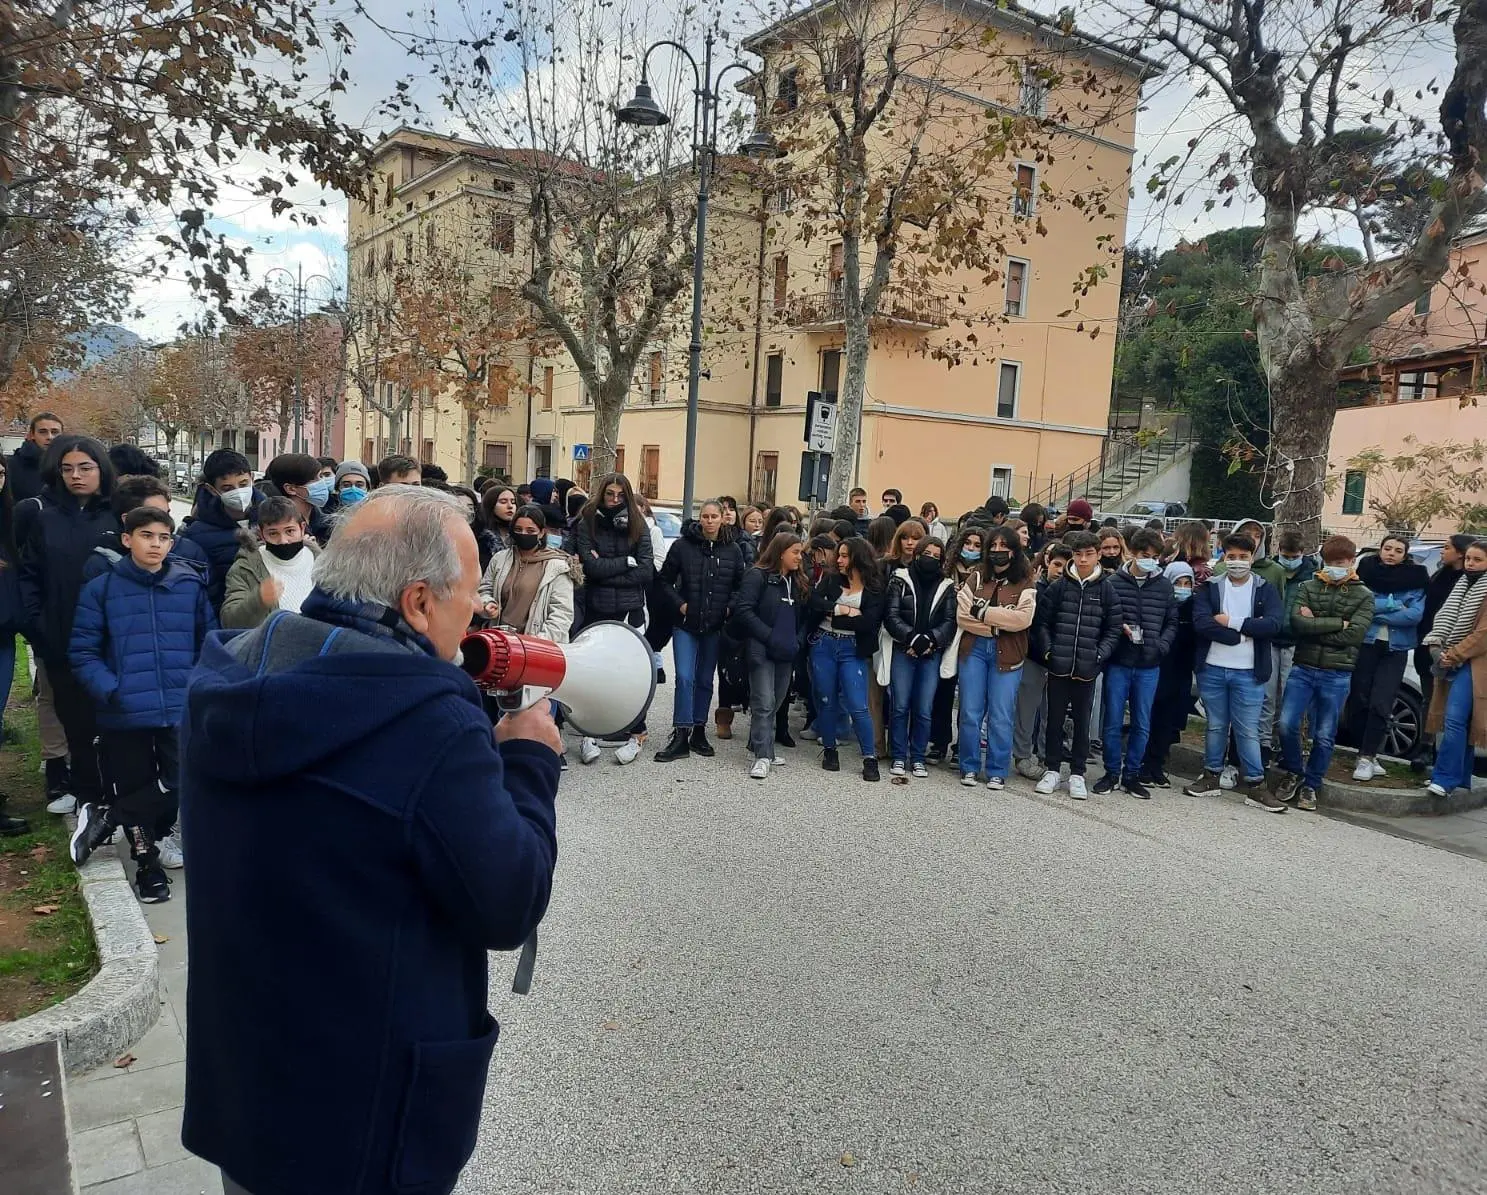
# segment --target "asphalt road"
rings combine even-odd
[[[471,1193],[814,1192],[1450,1192],[1487,1191],[1487,1039],[1480,1028],[1487,981],[1487,864],[1304,813],[1270,816],[1227,799],[1097,797],[1084,805],[1034,795],[1024,781],[1002,794],[960,788],[947,770],[903,787],[821,772],[807,743],[766,783],[747,779],[744,743],[737,738],[710,761],[576,764],[563,783],[559,877],[530,997],[509,994],[510,958],[496,960],[492,1004],[503,1024],[477,1151],[458,1190]],[[651,719],[659,746],[665,713]]]

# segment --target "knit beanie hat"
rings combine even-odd
[[[371,473],[360,461],[352,459],[343,460],[337,467],[334,476],[334,485],[338,490],[343,479],[349,476],[360,477],[369,485]]]

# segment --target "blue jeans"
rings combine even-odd
[[[1264,684],[1255,680],[1252,670],[1206,666],[1199,674],[1198,685],[1207,720],[1205,743],[1205,769],[1216,774],[1222,771],[1230,732],[1232,727],[1246,783],[1264,779],[1264,768],[1260,751],[1258,726],[1264,698]]]
[[[895,643],[891,663],[890,695],[892,700],[890,730],[891,755],[894,761],[921,763],[925,762],[929,741],[933,703],[939,679],[939,670],[942,652],[923,658],[910,657],[904,647]]]
[[[1130,708],[1130,731],[1124,755],[1124,775],[1134,780],[1140,774],[1151,730],[1151,714],[1160,675],[1160,667],[1138,668],[1111,664],[1104,675],[1102,736],[1104,766],[1107,773],[1119,776],[1122,772],[1121,738],[1127,704]]]
[[[1301,777],[1306,787],[1317,791],[1331,762],[1339,720],[1351,687],[1352,673],[1297,665],[1291,669],[1284,688],[1279,719],[1279,728],[1283,769]],[[1301,722],[1309,715],[1312,745],[1308,760],[1302,765]]]
[[[4,711],[13,683],[16,659],[16,635],[13,633],[0,635],[0,711]]]
[[[812,681],[817,698],[819,713],[816,725],[823,748],[833,749],[837,746],[839,713],[843,712],[850,717],[863,757],[876,759],[873,724],[868,710],[867,671],[870,661],[857,658],[855,636],[839,636],[823,633],[811,649]]]
[[[1448,685],[1445,704],[1443,732],[1438,748],[1431,780],[1449,793],[1457,787],[1470,787],[1476,753],[1470,739],[1473,705],[1473,686],[1470,666],[1464,666],[1445,677],[1436,678],[1436,685]]]
[[[987,743],[984,762],[984,774],[1005,779],[1010,770],[1018,693],[1024,676],[1021,668],[1005,671],[998,669],[996,639],[992,636],[978,636],[959,667],[960,713],[958,740],[959,771],[963,774],[979,775],[982,771],[981,731],[984,721]]]
[[[678,627],[673,631],[672,646],[676,674],[673,708],[673,723],[675,728],[705,726],[708,722],[720,649],[720,632],[698,635]]]

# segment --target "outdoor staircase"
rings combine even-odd
[[[1184,420],[1156,434],[1140,434],[1107,440],[1099,457],[1063,478],[1054,480],[1031,494],[1029,500],[1063,509],[1075,498],[1084,497],[1100,512],[1120,512],[1140,488],[1192,452],[1193,444]]]

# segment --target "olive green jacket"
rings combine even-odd
[[[1291,634],[1296,644],[1293,665],[1328,670],[1350,672],[1354,669],[1359,649],[1365,641],[1374,614],[1374,595],[1355,576],[1340,584],[1327,583],[1318,575],[1299,584],[1287,605]],[[1311,611],[1310,617],[1299,613],[1304,607]]]

